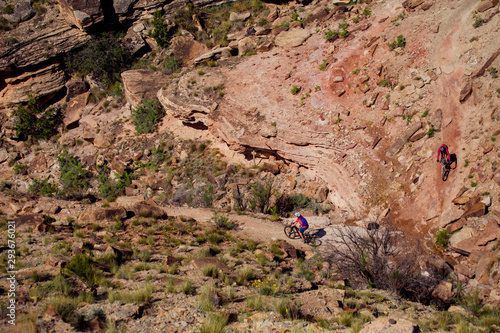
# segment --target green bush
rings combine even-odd
[[[154,99],[143,99],[142,102],[143,104],[138,106],[132,110],[133,123],[136,129],[137,133],[141,134],[144,133],[151,133],[155,131],[156,124],[159,123],[164,116],[165,112],[162,107],[159,103],[157,99],[153,98]]]
[[[62,115],[59,109],[52,108],[52,107],[44,109],[39,106],[39,97],[30,96],[28,103],[25,107],[20,103],[17,108],[13,113],[13,114],[17,119],[15,126],[16,134],[20,140],[25,141],[31,138],[32,140],[41,139],[48,139],[57,133],[59,127],[62,123]]]
[[[120,40],[123,36],[109,32],[106,32],[94,37],[79,51],[69,54],[65,59],[65,65],[71,71],[79,72],[84,75],[92,74],[92,76],[106,84],[111,84],[116,81],[120,81],[120,73],[128,68],[132,62],[132,56],[128,50],[120,44]]]
[[[292,95],[296,95],[300,90],[300,88],[295,85],[293,85],[290,92],[291,92]]]
[[[101,282],[102,278],[101,272],[95,268],[94,268],[91,257],[85,254],[80,254],[74,256],[70,262],[66,265],[65,270],[68,272],[73,273],[77,275],[81,278],[88,284],[91,286],[97,286]]]
[[[427,131],[426,133],[427,137],[431,138],[432,136],[433,138],[435,131],[435,129],[432,125]]]
[[[58,192],[57,186],[54,185],[48,182],[48,179],[39,179],[35,178],[29,186],[29,187],[28,191],[33,194],[41,196],[50,197],[54,195]]]
[[[404,36],[402,35],[398,35],[396,40],[391,43],[388,43],[390,50],[393,50],[399,47],[403,48],[406,46],[406,42]]]
[[[158,10],[153,13],[153,19],[151,22],[154,28],[151,33],[151,37],[153,37],[158,45],[163,48],[167,48],[169,44],[172,34],[169,30],[167,26],[164,22],[163,11]]]
[[[236,226],[233,222],[229,220],[229,215],[220,214],[220,212],[216,211],[213,215],[211,219],[208,221],[214,223],[216,226],[220,228],[229,230],[230,229],[234,229]]]
[[[339,38],[339,33],[336,31],[329,30],[325,33],[324,37],[328,42],[332,42]]]
[[[438,247],[443,248],[447,248],[448,246],[448,242],[451,236],[448,230],[442,229],[444,230],[439,230],[436,232],[435,239],[435,245]]]
[[[61,190],[60,194],[65,197],[81,198],[87,190],[91,187],[90,182],[92,177],[92,173],[84,167],[76,157],[72,155],[65,149],[57,158],[61,175],[59,179],[61,186]]]
[[[108,167],[106,165],[97,168],[100,174],[98,180],[100,184],[99,189],[99,197],[106,198],[109,202],[116,200],[117,197],[125,194],[125,188],[131,184],[133,173],[126,171],[122,174],[115,173],[115,179],[113,180],[108,177]]]

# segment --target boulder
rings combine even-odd
[[[439,228],[443,228],[447,226],[449,224],[456,221],[462,217],[463,215],[463,210],[454,205],[451,205],[446,208],[442,213],[440,217],[439,226]]]
[[[244,13],[240,13],[232,12],[231,11],[229,19],[231,22],[238,21],[244,21],[248,19],[251,15],[252,14],[248,12]]]
[[[451,299],[455,294],[452,289],[454,288],[453,287],[452,283],[445,281],[441,281],[441,283],[433,290],[432,295],[433,297],[437,298],[446,303],[450,303]]]
[[[205,45],[195,40],[192,37],[182,36],[172,38],[171,43],[175,58],[179,60],[184,64],[192,64],[193,60],[207,53],[208,49]]]
[[[32,160],[29,165],[29,170],[32,172],[43,172],[47,170],[47,161],[46,157],[44,153],[39,153],[39,154],[35,156]]]
[[[336,316],[341,315],[343,311],[343,305],[345,294],[345,290],[326,288],[324,287],[317,290],[309,290],[298,295],[302,305],[300,309],[301,314],[307,318],[321,318],[329,320],[334,320]]]
[[[104,17],[102,9],[100,0],[88,0],[84,1],[74,0],[57,0],[63,17],[68,23],[77,27],[82,30],[86,29],[96,23],[103,21]]]
[[[487,244],[488,242],[496,240],[500,232],[500,228],[497,223],[497,222],[493,220],[489,220],[486,224],[485,227],[478,236],[476,243],[479,246],[483,246]]]
[[[472,82],[470,81],[465,84],[460,93],[459,99],[460,103],[463,103],[471,93],[472,91]]]
[[[446,228],[450,233],[451,234],[459,230],[465,226],[466,224],[466,219],[465,219],[462,218],[457,221],[447,225]]]
[[[158,92],[165,83],[168,78],[168,76],[160,72],[145,70],[129,70],[121,73],[122,81],[123,79],[125,97],[128,103],[133,107],[135,107],[142,103],[142,99],[150,99],[155,98]]]
[[[474,205],[464,213],[463,214],[461,217],[466,219],[470,217],[478,217],[482,216],[486,214],[486,206],[484,203],[480,202]]]
[[[294,259],[295,259],[299,256],[297,256],[297,251],[294,246],[287,242],[283,240],[280,241],[280,246],[281,250],[285,253],[290,257]]]
[[[72,99],[68,102],[65,110],[64,115],[63,123],[66,129],[70,130],[75,128],[79,126],[79,122],[83,113],[84,109],[87,104],[88,96],[89,98],[89,93],[84,93]]]
[[[161,218],[159,219],[164,219],[168,217],[167,214],[161,207],[149,205],[144,203],[137,203],[126,209],[129,211],[133,212],[135,216],[152,217]]]
[[[425,1],[423,0],[406,0],[403,2],[403,6],[406,8],[413,9],[420,5]]]
[[[473,278],[475,275],[475,273],[470,266],[464,263],[461,263],[454,266],[454,271],[465,276],[469,278]]]
[[[497,259],[495,253],[491,252],[487,252],[484,256],[482,256],[478,263],[476,267],[475,275],[475,279],[480,283],[482,284],[486,284],[488,282],[490,273],[490,269],[494,263]]]
[[[210,51],[200,56],[193,60],[193,63],[196,64],[200,63],[206,60],[216,58],[221,56],[219,55],[223,55],[226,53],[230,53],[230,48],[228,47],[222,47]]]
[[[88,91],[88,87],[86,83],[84,81],[80,80],[70,80],[65,84],[67,92],[66,95],[66,101],[68,101],[72,99],[72,98],[80,95],[83,94]]]
[[[35,16],[35,11],[32,6],[30,0],[18,0],[16,4],[14,5],[13,9],[13,13],[9,15],[4,15],[7,16],[7,20],[11,22],[17,23],[29,20],[30,19],[34,16]]]
[[[284,31],[280,33],[280,34],[276,36],[275,44],[280,47],[296,47],[300,45],[309,38],[311,34],[309,30],[300,28],[296,28],[288,31]]]
[[[245,37],[238,42],[238,54],[241,56],[245,55],[248,51],[255,50],[257,46],[257,44],[253,38],[249,37]]]
[[[468,256],[474,251],[479,249],[479,248],[476,244],[477,239],[476,237],[472,237],[463,240],[454,245],[450,248],[451,250],[466,256]]]
[[[499,3],[499,0],[484,0],[477,6],[476,10],[479,12],[483,12],[495,6]]]
[[[452,200],[452,204],[453,203],[457,205],[462,205],[466,204],[470,201],[470,197],[466,196],[461,196]]]
[[[228,266],[218,259],[213,257],[206,257],[204,258],[197,258],[192,260],[192,264],[196,269],[200,270],[205,266],[209,265],[213,265],[215,266],[221,271],[225,274],[230,274],[231,270]]]
[[[138,0],[113,0],[113,8],[115,13],[118,14],[126,14],[132,7],[137,1]]]
[[[98,208],[90,211],[86,211],[81,214],[78,219],[79,223],[93,223],[108,220],[112,220],[116,218],[123,219],[127,217],[127,211],[122,207],[118,207],[116,208]]]

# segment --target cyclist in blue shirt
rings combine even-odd
[[[300,212],[296,212],[295,215],[297,218],[295,222],[292,226],[292,227],[296,225],[298,222],[300,225],[299,234],[302,239],[303,242],[305,242],[303,232],[308,229],[309,226],[307,221],[303,216],[302,217]]]

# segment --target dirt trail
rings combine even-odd
[[[245,215],[229,214],[229,218],[237,222],[238,226],[236,231],[236,235],[246,239],[252,239],[258,242],[269,242],[275,239],[284,239],[286,240],[297,248],[303,250],[310,250],[310,246],[304,244],[299,240],[291,240],[286,237],[283,232],[284,224],[281,222],[274,222]],[[196,208],[166,208],[168,216],[183,216],[195,219],[196,221],[207,222],[212,217],[214,212],[210,209]],[[293,219],[289,219],[286,221],[290,221]]]

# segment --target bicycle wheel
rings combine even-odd
[[[446,176],[446,167],[445,163],[443,163],[441,173],[442,171],[442,180],[445,181],[446,179],[445,180]]]
[[[291,239],[294,239],[298,237],[298,232],[296,227],[286,226],[284,228],[284,232],[287,237]]]

